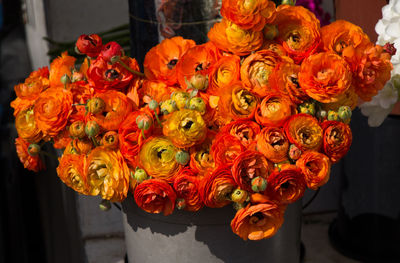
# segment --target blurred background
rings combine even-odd
[[[15,98],[14,85],[24,80],[32,70],[49,65],[50,58],[68,47],[82,34],[103,32],[106,38],[118,41],[132,56],[142,60],[146,52],[162,38],[180,34],[193,38],[199,43],[207,40],[204,33],[218,15],[218,6],[210,5],[209,11],[198,14],[194,0],[180,1],[187,6],[185,15],[195,19],[197,14],[211,21],[207,24],[188,28],[165,28],[145,21],[169,18],[167,13],[160,12],[163,5],[179,1],[149,0],[0,0],[0,119],[1,123],[0,156],[2,171],[0,178],[0,262],[124,262],[126,253],[121,213],[116,207],[104,213],[98,208],[99,198],[78,195],[61,183],[55,172],[56,162],[47,159],[47,170],[36,174],[24,169],[15,152],[14,141],[16,135],[10,102]],[[352,121],[353,144],[348,156],[333,167],[330,181],[315,195],[315,191],[306,192],[304,199],[302,238],[303,244],[303,262],[400,262],[399,250],[400,246],[400,184],[398,151],[400,128],[399,117],[391,114],[379,128],[370,128],[365,118],[357,110]],[[324,20],[345,19],[361,26],[374,42],[377,38],[374,29],[376,23],[382,16],[381,9],[387,2],[383,0],[324,0],[318,1],[326,14],[322,16]],[[311,2],[298,0],[298,4]],[[214,4],[219,1],[204,1]]]

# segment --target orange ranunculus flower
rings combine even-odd
[[[358,103],[358,96],[355,92],[355,90],[353,86],[351,86],[348,90],[338,97],[338,101],[330,103],[325,103],[321,105],[323,109],[327,111],[331,110],[336,111],[342,106],[348,106],[353,110],[357,107]]]
[[[173,87],[169,86],[165,83],[160,81],[144,80],[143,81],[142,86],[140,90],[138,91],[139,95],[139,97],[143,100],[149,99],[149,100],[153,99],[159,102],[169,99],[170,99],[171,93],[177,89]]]
[[[185,53],[189,49],[196,45],[194,41],[189,39],[185,39],[179,36],[168,39],[165,39],[159,44],[150,49],[146,55],[144,61],[144,72],[148,80],[160,80],[164,82],[169,85],[177,84],[176,65],[180,59]]]
[[[307,186],[311,189],[316,190],[323,185],[329,180],[330,173],[331,163],[328,157],[321,153],[313,151],[305,151],[297,161],[296,164],[302,171],[303,175],[304,175]]]
[[[298,64],[305,58],[316,51],[320,42],[320,22],[311,11],[301,6],[281,5],[277,8],[276,18],[273,23],[278,27],[279,34],[277,38],[278,42],[282,45],[290,57]]]
[[[299,149],[303,151],[310,150],[314,150],[318,151],[322,145],[323,139],[323,131],[319,124],[317,119],[310,115],[300,113],[302,114],[297,114],[290,117],[285,124],[284,129],[287,137],[290,142],[295,144]]]
[[[360,98],[365,101],[369,101],[383,88],[385,84],[391,77],[391,71],[393,67],[390,61],[391,57],[389,53],[384,52],[383,47],[378,45],[375,46],[371,44],[370,46],[362,50],[349,47],[343,50],[343,57],[349,62],[353,75],[353,80],[355,91]]]
[[[175,156],[178,150],[173,144],[170,140],[164,137],[149,137],[143,144],[141,148],[138,156],[139,160],[139,166],[143,168],[147,173],[148,175],[153,177],[157,179],[163,179],[169,181],[173,181],[174,177],[178,174],[182,167],[182,166],[177,163]]]
[[[190,148],[190,161],[189,165],[191,170],[197,173],[198,173],[199,176],[203,176],[209,169],[214,169],[215,165],[214,160],[211,153],[211,146],[216,134],[212,131],[208,129],[207,135],[204,141],[200,144],[194,145],[194,146]]]
[[[103,46],[101,37],[99,35],[95,34],[89,34],[91,35],[82,34],[84,35],[80,35],[80,36],[76,42],[76,47],[80,53],[81,53],[93,58],[98,56],[101,51]]]
[[[39,130],[35,121],[34,114],[32,109],[28,109],[28,110],[23,111],[18,114],[15,119],[15,126],[19,137],[27,141],[32,143],[36,143],[40,141],[43,137],[43,135],[40,129]]]
[[[283,46],[277,43],[273,40],[265,40],[263,44],[262,50],[266,50],[271,51],[276,53],[280,56],[282,57],[286,57],[287,56],[287,52],[286,51],[283,47]]]
[[[225,0],[227,1],[222,1],[221,14],[224,18],[236,24],[243,29],[256,31],[260,31],[264,28],[265,24],[270,22],[274,19],[275,11],[276,7],[274,1],[264,0],[260,1],[256,0]]]
[[[209,85],[207,91],[207,93],[215,95],[219,95],[220,89],[226,86],[229,86],[236,81],[238,81],[240,76],[240,57],[233,55],[229,55],[222,57],[212,65],[210,70],[209,77]]]
[[[16,116],[21,112],[29,109],[33,107],[35,103],[35,100],[28,100],[17,97],[17,98],[10,103],[10,105],[14,110],[13,115]]]
[[[294,165],[284,165],[281,171],[276,171],[271,174],[268,179],[268,183],[266,191],[268,196],[274,200],[281,204],[288,204],[292,203],[296,201],[303,196],[306,187],[306,183],[303,175],[301,169]]]
[[[42,131],[44,135],[56,136],[60,131],[64,129],[67,124],[69,116],[72,112],[73,97],[71,92],[63,88],[55,88],[51,87],[40,94],[34,106],[33,110],[36,123],[38,128]]]
[[[163,126],[163,134],[169,138],[173,143],[176,146],[180,148],[187,148],[192,146],[201,142],[205,139],[207,133],[207,129],[206,124],[201,115],[198,111],[186,109],[181,109],[170,114],[167,119]]]
[[[79,103],[84,104],[91,98],[93,94],[93,90],[91,90],[89,85],[86,81],[80,80],[82,81],[78,81],[71,83],[68,84],[68,88],[71,92],[73,94],[74,102],[75,103]]]
[[[204,205],[200,195],[199,189],[200,185],[200,179],[196,175],[191,169],[183,169],[177,176],[174,181],[173,186],[177,194],[177,197],[185,200],[185,206],[184,210],[190,211],[194,212],[200,210]]]
[[[323,147],[325,154],[331,159],[332,163],[336,163],[347,153],[350,148],[352,141],[352,133],[350,127],[346,124],[342,122],[334,121],[324,121],[321,125],[323,132]]]
[[[242,29],[237,25],[230,21],[226,19],[222,19],[222,21],[214,24],[208,33],[208,37],[212,43],[213,43],[220,49],[224,51],[230,52],[236,55],[241,56],[247,55],[261,48],[263,43],[263,36],[262,32],[258,31],[254,31]]]
[[[134,197],[135,201],[140,208],[149,213],[162,213],[166,216],[172,214],[175,207],[176,195],[173,189],[166,181],[159,179],[149,179],[139,184],[135,189],[134,193]]]
[[[143,142],[143,138],[141,134],[141,130],[138,127],[136,121],[137,117],[142,114],[145,114],[149,116],[152,116],[150,112],[146,114],[146,108],[142,111],[138,111],[130,112],[123,121],[120,125],[118,132],[119,136],[119,144],[121,153],[124,157],[128,164],[132,167],[137,167],[137,156],[139,152],[141,146]],[[144,130],[145,137],[149,135],[152,131],[153,127],[152,125],[148,130]]]
[[[287,98],[277,93],[271,93],[265,97],[257,107],[255,114],[255,118],[258,123],[264,126],[274,126],[278,127],[283,126],[284,122],[291,116],[296,112],[295,105]]]
[[[119,142],[118,133],[114,131],[107,131],[103,136],[101,142],[102,145],[111,149],[114,149],[119,148]]]
[[[298,77],[299,84],[306,94],[319,102],[328,103],[336,102],[340,97],[343,94],[350,88],[352,81],[352,72],[346,61],[338,55],[332,52],[321,52],[323,53],[314,54],[303,61]]]
[[[84,154],[63,154],[61,158],[59,158],[59,165],[57,168],[57,174],[63,183],[77,192],[86,195],[90,193],[87,175],[87,156]]]
[[[221,128],[219,134],[216,136],[222,135],[222,136],[226,133],[228,133],[234,136],[238,139],[240,140],[241,144],[249,149],[251,144],[252,146],[256,141],[256,137],[260,132],[260,127],[256,122],[248,120],[238,120],[233,122],[232,122],[225,126]]]
[[[109,90],[116,90],[121,91],[127,87],[134,78],[138,77],[132,73],[118,63],[111,64],[106,61],[101,55],[97,59],[92,61],[90,66],[87,72],[89,84],[97,92],[105,92]],[[127,66],[136,71],[140,70],[137,62],[134,58],[124,57],[119,58],[124,62]]]
[[[272,89],[269,83],[269,77],[273,70],[277,65],[278,63],[282,62],[282,58],[276,53],[272,51],[266,50],[262,50],[252,54],[245,59],[242,64],[240,69],[242,82],[246,87],[254,93],[261,97],[264,97],[272,91]]]
[[[181,58],[176,66],[177,76],[180,86],[184,91],[187,87],[187,82],[191,80],[194,75],[199,74],[206,76],[210,73],[211,67],[220,56],[216,53],[213,46],[206,43],[207,44],[198,45],[194,46],[187,50],[185,54]]]
[[[64,152],[64,154],[77,154],[81,155],[83,154],[87,154],[94,148],[93,145],[92,141],[86,138],[82,139],[74,139],[69,141],[66,146]]]
[[[282,128],[272,127],[264,127],[258,135],[257,138],[257,150],[266,156],[267,159],[275,163],[279,163],[284,161],[288,159],[288,155],[289,143],[286,137]]]
[[[42,91],[48,88],[49,84],[49,71],[47,67],[44,67],[32,72],[26,80],[25,78],[25,82],[15,85],[14,89],[17,96],[18,97],[22,99],[33,100],[37,98]]]
[[[211,171],[202,179],[200,187],[200,194],[204,203],[207,207],[216,208],[220,208],[225,206],[232,202],[229,198],[231,193],[237,186],[232,176],[230,168],[226,166],[222,166],[212,171]]]
[[[89,195],[101,195],[102,199],[110,200],[113,202],[121,202],[126,198],[129,186],[130,171],[120,152],[109,149],[103,146],[100,146],[93,149],[88,156],[87,164],[88,170],[88,181],[90,190]]]
[[[269,238],[273,236],[278,230],[282,225],[284,220],[283,215],[282,209],[276,204],[270,201],[266,201],[266,202],[258,204],[248,206],[237,211],[236,215],[231,222],[231,227],[233,232],[243,239],[258,240]]]
[[[112,90],[103,93],[99,93],[94,96],[100,98],[105,102],[105,107],[103,112],[96,114],[90,115],[90,120],[96,121],[100,127],[101,127],[105,130],[117,130],[122,122],[126,117],[133,109],[133,105],[130,99],[124,94],[120,92]]]
[[[366,35],[360,27],[349,22],[344,20],[337,20],[328,25],[321,27],[321,33],[322,49],[325,51],[332,51],[341,56],[344,49],[349,46],[356,48],[364,48],[371,43],[367,34]]]
[[[73,70],[76,59],[77,58],[68,55],[67,51],[66,51],[62,53],[60,57],[58,57],[52,61],[50,65],[49,78],[49,83],[50,87],[63,87],[64,85],[61,81],[61,77],[66,74],[70,77],[71,77],[72,72],[72,68]]]
[[[228,165],[228,166],[232,165],[235,159],[241,152],[245,151],[246,148],[242,145],[240,140],[236,136],[232,135],[227,132],[223,133],[219,133],[217,138],[213,141],[213,143],[211,147],[211,151],[216,167],[223,165]]]
[[[255,151],[248,150],[238,155],[234,161],[231,169],[234,180],[238,184],[240,188],[249,192],[253,192],[252,187],[252,180],[256,177],[261,177],[267,180],[269,175],[270,166],[267,160],[263,154],[259,152]]]
[[[293,103],[297,104],[301,104],[309,98],[300,86],[298,80],[298,74],[300,70],[300,66],[290,62],[281,62],[278,66],[274,68],[269,78],[269,83],[271,87],[281,93],[290,98]]]
[[[72,139],[67,128],[65,128],[58,133],[58,134],[53,137],[52,137],[54,144],[53,142],[53,147],[56,149],[65,149]],[[48,136],[43,139],[47,140]]]
[[[45,169],[44,163],[42,161],[39,155],[35,156],[31,156],[28,152],[28,148],[30,144],[31,143],[27,142],[21,138],[16,138],[15,143],[16,147],[16,151],[19,158],[24,167],[25,168],[32,171],[37,172]]]

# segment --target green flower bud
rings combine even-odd
[[[208,76],[205,76],[201,74],[196,74],[195,76],[194,74],[190,80],[190,84],[191,88],[201,90],[206,90],[208,86]]]
[[[178,163],[182,165],[186,165],[189,161],[190,160],[190,156],[188,152],[184,151],[181,150],[176,153],[175,158],[177,162]]]
[[[94,137],[99,133],[100,129],[100,128],[96,121],[88,121],[85,126],[85,131],[86,135],[90,138]]]
[[[33,157],[37,156],[41,150],[41,147],[37,144],[36,144],[33,143],[28,146],[28,150],[27,150],[29,155]]]
[[[71,82],[70,77],[66,74],[64,74],[61,78],[60,80],[62,84],[66,85],[67,84]]]
[[[251,182],[251,187],[254,192],[261,192],[265,190],[267,186],[267,181],[263,178],[259,176],[258,176],[254,178],[253,178]]]
[[[305,102],[301,104],[298,107],[300,113],[310,114],[311,115],[315,115],[316,111],[315,104],[314,102]]]
[[[339,116],[337,112],[330,110],[328,112],[327,119],[331,121],[339,121]]]
[[[177,107],[175,101],[168,99],[168,100],[161,102],[160,107],[161,113],[164,115],[166,115],[175,111],[179,109]]]
[[[108,200],[103,199],[99,205],[99,208],[103,211],[109,211],[111,208],[111,202]]]
[[[149,116],[146,114],[140,114],[136,119],[136,123],[139,129],[148,130],[151,126],[153,123],[153,119]]]
[[[206,105],[203,99],[199,97],[193,97],[195,98],[191,98],[189,102],[189,109],[198,111],[199,112],[203,115],[206,111]]]
[[[158,102],[155,100],[151,100],[148,105],[150,109],[154,111],[155,110],[158,108]]]
[[[172,93],[171,98],[175,102],[178,109],[184,109],[190,97],[189,93],[181,91],[177,91]]]
[[[247,200],[249,196],[247,192],[247,191],[239,189],[235,189],[231,194],[231,200],[234,202],[239,203],[243,203]]]
[[[114,64],[120,61],[120,56],[113,56],[114,57],[111,57],[110,61],[113,65]]]
[[[295,0],[282,0],[281,4],[284,5],[290,5],[294,6],[296,2]]]
[[[98,97],[95,97],[87,101],[86,105],[86,109],[89,113],[96,114],[102,113],[104,110],[106,105],[105,104],[104,100]]]
[[[351,108],[348,106],[342,106],[340,107],[339,107],[338,111],[338,115],[341,120],[345,121],[349,121],[351,119],[352,113]]]
[[[136,170],[134,174],[134,178],[138,183],[142,183],[143,181],[148,179],[148,176],[145,170],[140,168],[136,169]]]
[[[176,205],[177,209],[182,210],[186,207],[186,202],[183,198],[180,198],[176,199]]]

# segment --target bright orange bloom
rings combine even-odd
[[[323,135],[323,147],[325,154],[331,159],[332,163],[336,163],[347,153],[350,148],[352,141],[352,133],[350,127],[346,124],[342,122],[334,121],[324,121],[321,125],[322,129],[324,130]]]
[[[222,2],[221,15],[226,19],[236,24],[243,29],[256,31],[260,31],[264,28],[265,24],[270,22],[273,20],[275,13],[275,4],[273,1],[265,0],[260,1],[256,0],[226,0]]]
[[[160,80],[164,82],[169,85],[177,84],[176,65],[180,59],[185,53],[189,49],[195,46],[195,42],[189,39],[185,39],[179,36],[168,39],[165,39],[159,44],[150,49],[146,55],[144,61],[144,72],[148,80]]]
[[[294,165],[284,165],[281,171],[276,171],[269,176],[268,181],[267,190],[267,195],[274,200],[275,200],[280,204],[288,204],[292,203],[296,201],[303,196],[306,187],[306,183],[303,175],[301,169]]]
[[[256,136],[260,133],[260,126],[256,123],[254,121],[246,120],[239,120],[232,122],[225,126],[221,128],[219,134],[218,132],[217,138],[218,138],[226,133],[228,133],[234,136],[238,139],[240,140],[241,144],[249,149],[250,145],[254,144],[256,140]]]
[[[355,90],[353,86],[351,86],[348,90],[338,97],[336,102],[322,104],[322,108],[327,111],[331,110],[336,111],[342,106],[348,106],[353,110],[357,107],[358,103],[358,96],[355,92]]]
[[[271,93],[265,97],[257,107],[255,114],[255,118],[257,122],[261,125],[266,126],[274,126],[278,127],[283,126],[284,122],[293,114],[296,112],[295,105],[287,98],[279,94],[275,93]]]
[[[51,62],[50,66],[49,79],[49,83],[50,87],[63,87],[64,85],[61,81],[61,77],[66,74],[70,77],[71,77],[72,72],[72,68],[73,70],[76,59],[77,58],[68,55],[67,51],[66,51],[62,53],[60,57],[58,57]]]
[[[310,115],[300,113],[302,114],[297,114],[290,117],[285,124],[284,129],[287,137],[290,142],[295,144],[301,151],[312,150],[318,151],[322,145],[323,139],[323,131],[319,124],[317,119]]]
[[[71,92],[63,88],[55,88],[51,87],[40,94],[34,106],[33,110],[36,123],[38,128],[42,131],[44,135],[48,135],[53,136],[57,135],[66,125],[69,117],[72,112],[73,97]]]
[[[371,43],[367,34],[366,35],[360,27],[349,22],[344,20],[336,20],[330,24],[325,26],[321,28],[321,33],[322,47],[324,51],[332,51],[338,54],[338,55],[342,55],[343,50],[347,47],[350,46],[357,49],[358,48],[364,49],[368,45]]]
[[[28,154],[28,148],[30,144],[30,143],[27,142],[20,138],[16,138],[15,143],[17,154],[21,162],[24,166],[24,168],[25,168],[32,171],[37,172],[45,169],[44,163],[42,161],[39,155],[38,155],[34,157]]]
[[[331,163],[328,157],[321,153],[313,151],[307,151],[302,154],[300,158],[297,160],[296,165],[301,169],[306,181],[307,186],[311,189],[316,190],[323,185],[329,180],[330,175]]]
[[[263,154],[257,151],[248,150],[238,155],[234,161],[231,169],[234,180],[238,184],[240,188],[249,192],[253,192],[252,187],[252,180],[256,177],[261,177],[267,180],[269,175],[270,166],[267,160]]]
[[[249,90],[261,97],[264,97],[272,91],[271,87],[269,83],[269,77],[278,63],[282,62],[282,58],[276,53],[272,51],[266,50],[262,50],[252,54],[245,59],[242,64],[240,69],[242,82]]]
[[[102,199],[110,200],[113,202],[121,202],[126,198],[129,186],[129,181],[130,171],[120,152],[109,149],[103,146],[100,146],[93,149],[88,156],[88,181],[90,188],[90,195],[101,195]]]
[[[166,181],[158,179],[149,179],[141,183],[136,187],[134,192],[134,196],[136,203],[140,208],[149,213],[162,213],[166,216],[172,214],[175,207],[176,195],[173,189]]]
[[[54,141],[53,146],[56,149],[62,149],[66,148],[69,143],[70,143],[72,139],[70,136],[68,129],[65,128],[59,132],[56,136],[52,137],[53,141]],[[45,139],[47,139],[46,137]]]
[[[200,194],[204,203],[208,207],[215,208],[219,208],[227,205],[232,202],[228,199],[230,194],[236,187],[236,184],[233,178],[229,167],[222,166],[209,173],[202,179],[200,189]]]
[[[278,27],[279,34],[277,40],[284,48],[290,57],[298,64],[305,58],[316,51],[320,42],[320,22],[311,11],[301,6],[281,5],[277,8],[276,17],[273,23]]]
[[[289,143],[286,137],[282,128],[272,127],[264,127],[258,135],[257,138],[257,150],[266,156],[267,159],[275,163],[279,163],[284,161],[288,159],[288,155]]]
[[[84,139],[74,139],[69,141],[66,146],[64,152],[64,154],[87,154],[94,148],[93,145],[92,141],[86,138]]]
[[[273,236],[283,224],[283,213],[281,208],[276,204],[270,201],[266,201],[266,202],[254,205],[249,205],[245,208],[238,210],[234,218],[231,222],[232,231],[240,237],[245,240],[259,240],[269,238]]]
[[[57,168],[57,174],[63,183],[77,192],[86,195],[90,194],[89,185],[87,179],[87,159],[86,155],[82,154],[63,154],[61,158],[59,158],[59,165]]]
[[[21,112],[16,116],[15,121],[15,126],[18,133],[19,137],[29,142],[38,142],[42,139],[43,135],[40,129],[38,129],[37,125],[34,118],[33,110],[31,108],[30,110],[26,110]]]
[[[370,101],[384,86],[391,77],[391,71],[393,67],[390,61],[391,57],[389,53],[384,52],[383,47],[378,45],[370,45],[369,47],[362,50],[349,47],[343,50],[343,56],[348,62],[353,73],[353,80],[355,91],[360,98],[365,101]]]
[[[230,52],[236,55],[241,56],[247,55],[253,51],[260,49],[263,43],[263,36],[262,32],[258,31],[254,31],[246,30],[241,28],[237,25],[226,19],[222,19],[222,21],[214,24],[208,33],[208,37],[212,43],[213,43],[220,49],[224,51]]]
[[[18,98],[24,99],[33,100],[37,98],[42,91],[48,88],[49,84],[49,71],[47,67],[43,67],[35,71],[33,71],[25,81],[24,83],[17,84],[14,88],[16,94]]]
[[[190,165],[190,169],[195,172],[200,176],[202,176],[206,173],[208,169],[213,169],[215,165],[211,152],[211,146],[216,134],[212,131],[208,130],[207,133],[206,139],[200,144],[198,144],[190,148],[190,153],[191,159],[189,165]]]
[[[194,212],[200,210],[204,205],[199,192],[200,180],[196,175],[191,169],[183,169],[177,176],[174,181],[173,186],[177,194],[177,197],[185,200],[185,206],[184,210],[190,211]]]
[[[97,122],[97,124],[105,130],[117,130],[122,122],[126,117],[133,109],[133,105],[130,99],[128,99],[126,95],[120,92],[115,91],[111,90],[104,93],[99,93],[94,96],[101,98],[105,103],[105,107],[103,112],[96,114],[91,115],[90,119]]]
[[[286,57],[287,56],[287,52],[286,51],[283,47],[283,46],[277,43],[273,40],[265,40],[263,44],[262,50],[267,50],[272,51],[276,53],[280,56],[282,57]]]
[[[233,55],[224,56],[214,63],[211,67],[209,75],[209,85],[207,91],[208,94],[218,95],[219,92],[223,87],[228,86],[235,82],[239,80],[240,74],[240,57]]]
[[[232,165],[235,159],[241,152],[245,151],[246,148],[242,145],[240,140],[236,137],[226,132],[224,134],[220,133],[218,138],[215,139],[211,147],[211,151],[216,165],[216,167],[223,165]]]
[[[28,110],[34,106],[35,102],[35,100],[27,100],[17,97],[15,100],[10,103],[10,105],[14,110],[13,115],[16,116],[23,111]]]
[[[159,81],[144,80],[141,88],[138,92],[141,99],[144,100],[149,100],[153,99],[159,102],[169,99],[170,99],[171,93],[177,89],[173,87],[167,85],[166,83]],[[149,101],[144,101],[147,102]]]
[[[352,72],[346,61],[338,55],[332,52],[321,52],[323,53],[314,54],[303,61],[298,77],[299,84],[306,94],[319,102],[328,103],[336,102],[340,97],[343,94],[350,88],[352,81]]]

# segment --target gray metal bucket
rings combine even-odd
[[[230,227],[230,223],[236,211],[230,206],[218,209],[204,208],[195,213],[183,211],[175,211],[170,217],[157,214],[150,214],[137,207],[131,195],[122,204],[124,213],[123,218],[129,263],[190,263],[215,263],[226,262],[233,263],[256,262],[281,263],[295,263],[300,261],[301,208],[301,200],[293,204],[289,205],[285,213],[285,223],[273,238],[260,241],[244,241],[234,234]]]

